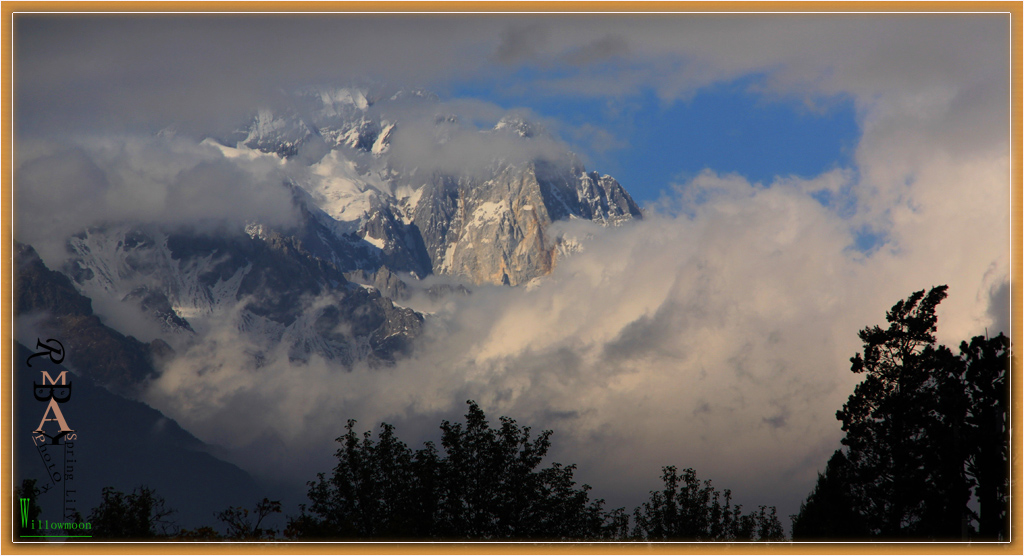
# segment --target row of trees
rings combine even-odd
[[[851,359],[851,371],[866,375],[837,416],[845,433],[841,448],[835,452],[793,522],[793,539],[884,539],[1009,540],[1009,398],[1010,342],[1002,333],[992,338],[980,336],[961,343],[958,355],[936,342],[936,307],[947,296],[945,285],[920,291],[894,305],[886,315],[888,328],[868,327],[859,332],[864,351]]]
[[[302,506],[302,514],[290,522],[289,532],[299,537],[353,538],[567,539],[582,538],[612,538],[621,535],[627,521],[622,510],[604,511],[602,500],[589,500],[588,486],[576,487],[573,477],[575,467],[556,464],[537,470],[550,446],[551,430],[532,438],[530,428],[520,428],[513,419],[504,416],[498,429],[491,428],[479,406],[471,402],[465,425],[446,421],[441,424],[443,454],[431,442],[414,452],[395,436],[393,426],[382,424],[376,443],[368,431],[360,438],[354,430],[355,422],[349,420],[345,435],[337,440],[343,445],[337,452],[338,464],[330,476],[320,475],[309,487],[310,506]]]
[[[679,474],[674,466],[664,468],[664,490],[651,493],[650,501],[635,509],[632,529],[624,508],[606,510],[602,499],[590,500],[588,485],[577,486],[573,476],[576,466],[555,463],[545,468],[539,468],[550,447],[551,430],[532,438],[530,427],[521,427],[512,419],[502,416],[500,428],[491,428],[481,408],[470,400],[465,424],[442,422],[442,452],[429,442],[414,452],[396,437],[392,426],[383,424],[375,442],[370,432],[358,436],[350,420],[337,455],[338,463],[331,475],[320,474],[309,486],[309,503],[289,524],[288,535],[303,538],[344,538],[610,540],[782,540],[785,535],[774,508],[759,507],[759,511],[745,516],[740,506],[731,504],[731,492],[718,492],[709,481],[700,482],[691,468]]]

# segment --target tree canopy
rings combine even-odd
[[[177,533],[177,526],[168,518],[176,511],[166,508],[164,499],[148,487],[140,486],[128,494],[109,487],[103,488],[101,504],[92,510],[87,521],[93,525],[93,537],[141,540]]]
[[[851,371],[866,375],[837,415],[842,424],[844,448],[835,453],[793,523],[793,538],[831,538],[936,539],[1005,538],[1009,469],[1009,425],[1007,377],[1009,369],[1009,340],[1001,334],[993,338],[979,336],[961,344],[959,356],[936,342],[937,320],[936,307],[946,296],[947,286],[937,286],[926,292],[921,290],[898,302],[885,314],[889,327],[869,326],[858,333],[864,348],[851,359]],[[972,495],[978,504],[979,512],[971,508]]]
[[[636,540],[653,541],[685,540],[692,541],[749,541],[753,540],[770,541],[784,540],[784,531],[773,507],[760,506],[758,513],[743,515],[741,506],[731,504],[732,494],[728,488],[723,494],[713,488],[710,480],[699,481],[694,470],[690,467],[679,474],[675,466],[663,467],[664,490],[651,492],[650,500],[634,510],[635,524],[633,535]]]
[[[302,514],[291,519],[286,534],[293,537],[338,538],[604,540],[683,540],[700,541],[781,540],[785,536],[774,507],[759,507],[759,511],[745,516],[738,505],[731,505],[731,492],[720,493],[707,481],[701,484],[692,468],[679,474],[674,466],[664,468],[665,490],[652,492],[650,500],[634,511],[637,524],[630,532],[629,515],[623,509],[605,510],[603,499],[590,500],[588,485],[577,486],[574,479],[575,465],[541,465],[551,445],[551,430],[532,437],[530,427],[520,427],[513,418],[501,417],[499,427],[492,428],[477,403],[470,401],[465,423],[442,422],[441,451],[429,442],[414,452],[398,439],[392,425],[382,424],[376,442],[369,431],[357,436],[354,421],[349,421],[337,452],[338,464],[330,475],[320,474],[309,485],[309,506],[302,506]]]
[[[288,531],[291,536],[344,538],[493,539],[596,539],[622,536],[628,520],[623,510],[604,511],[603,500],[590,500],[587,485],[577,486],[573,478],[575,466],[555,463],[546,468],[538,469],[550,446],[551,430],[532,438],[530,427],[520,427],[513,419],[503,416],[497,429],[491,427],[479,406],[470,400],[465,424],[442,422],[442,453],[430,442],[414,452],[395,436],[393,425],[382,424],[376,443],[368,430],[361,438],[355,433],[355,421],[349,421],[337,452],[338,464],[331,475],[319,474],[317,480],[309,482],[309,505],[302,508],[302,514],[291,520]]]

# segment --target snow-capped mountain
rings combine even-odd
[[[129,221],[92,226],[67,239],[67,259],[59,269],[83,296],[140,310],[160,331],[160,339],[175,350],[185,350],[225,324],[247,339],[248,355],[257,367],[270,349],[285,345],[290,359],[305,360],[314,354],[347,367],[359,361],[386,363],[409,352],[422,327],[424,316],[399,304],[419,279],[435,273],[473,284],[523,285],[554,270],[560,256],[572,251],[550,224],[576,218],[614,226],[643,216],[637,205],[615,178],[591,172],[540,125],[512,115],[489,127],[475,128],[443,110],[436,96],[419,90],[383,94],[354,89],[304,89],[286,108],[256,110],[251,120],[232,133],[202,140],[201,147],[229,159],[270,161],[286,175],[283,182],[299,215],[297,224],[282,227],[252,220],[242,230],[228,226],[221,232]],[[477,157],[463,160],[466,165],[431,164],[431,157],[444,157],[452,148],[488,144],[492,150],[468,149]],[[466,290],[459,286],[430,289],[430,296]],[[408,154],[418,148],[430,155],[418,159]]]
[[[411,272],[421,277],[428,273],[452,275],[480,283],[519,285],[553,270],[560,238],[546,232],[553,221],[579,218],[614,225],[642,216],[638,206],[614,178],[587,171],[572,153],[565,151],[521,161],[486,160],[487,173],[431,171],[405,167],[387,156],[393,137],[402,131],[402,120],[389,119],[388,103],[417,104],[420,111],[435,109],[436,96],[401,93],[371,102],[363,91],[343,90],[303,93],[305,120],[295,109],[279,116],[261,110],[250,124],[242,146],[287,157],[319,152],[319,145],[328,144],[333,149],[311,164],[313,179],[295,181],[295,186],[309,196],[304,206],[320,210],[335,222],[320,220],[325,228],[349,231],[379,250],[377,260],[395,270]],[[524,145],[540,137],[551,138],[542,126],[511,115],[479,134],[506,135]],[[435,139],[441,145],[449,139],[451,127],[459,125],[457,116],[434,113]],[[330,243],[319,235],[314,240],[319,244]]]

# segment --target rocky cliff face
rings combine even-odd
[[[586,172],[581,165],[558,166],[548,162],[537,161],[521,166],[504,166],[491,177],[481,182],[440,178],[426,185],[412,214],[412,220],[419,228],[434,272],[464,277],[475,283],[518,285],[551,272],[556,262],[557,248],[561,239],[548,231],[553,221],[579,218],[614,224],[641,217],[640,210],[620,185],[612,178]]]
[[[508,162],[498,159],[484,161],[488,172],[424,172],[407,168],[389,158],[391,139],[402,130],[402,121],[392,121],[386,110],[390,102],[415,103],[420,111],[430,111],[438,99],[429,95],[401,93],[372,100],[360,91],[335,91],[304,95],[306,120],[291,112],[280,116],[261,111],[248,127],[243,145],[283,156],[297,156],[301,152],[317,152],[321,142],[335,149],[311,165],[326,179],[294,184],[307,195],[307,205],[350,227],[352,235],[377,248],[371,263],[356,266],[365,270],[381,265],[420,276],[431,273],[456,276],[478,283],[517,285],[551,272],[556,263],[559,240],[547,230],[553,221],[578,218],[614,226],[643,216],[639,208],[626,191],[614,178],[587,171],[570,151],[544,153],[544,157]],[[492,129],[480,131],[482,139],[495,136],[525,143],[551,138],[541,127],[514,116],[501,119]],[[436,115],[434,138],[440,145],[449,140],[456,116]]]

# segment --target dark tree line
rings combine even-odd
[[[631,530],[625,509],[605,510],[603,499],[590,500],[588,485],[577,486],[573,476],[576,467],[554,463],[545,468],[539,468],[550,447],[551,430],[532,438],[529,427],[522,428],[512,419],[502,416],[500,428],[491,428],[480,406],[470,401],[465,424],[442,422],[442,453],[431,442],[415,452],[396,438],[393,426],[383,424],[375,442],[370,432],[358,436],[350,420],[336,455],[339,462],[331,475],[319,474],[317,480],[309,483],[309,506],[303,505],[301,515],[290,520],[287,535],[302,538],[408,539],[665,540],[780,540],[785,537],[774,507],[745,516],[740,506],[732,505],[728,489],[723,496],[706,481],[701,484],[692,468],[679,475],[674,467],[664,468],[665,490],[651,493],[651,500],[634,510],[635,524]]]
[[[622,510],[605,511],[602,500],[590,500],[587,485],[577,487],[573,477],[575,467],[556,464],[537,470],[550,446],[551,431],[545,431],[532,439],[530,427],[520,428],[514,420],[503,416],[499,429],[490,428],[483,411],[471,402],[465,424],[442,422],[442,454],[432,442],[414,452],[397,438],[391,425],[383,424],[376,443],[368,431],[361,437],[354,432],[355,421],[349,421],[337,452],[338,464],[331,475],[319,474],[317,480],[309,483],[309,506],[303,506],[301,515],[290,521],[288,533],[294,537],[429,539],[553,539],[612,538],[622,535],[628,520]]]
[[[103,538],[136,539],[143,540],[169,536],[178,531],[170,517],[175,511],[166,507],[165,501],[150,488],[142,486],[127,494],[110,487],[103,488],[101,504],[90,512],[87,521],[92,524],[94,537]]]
[[[921,290],[894,305],[886,315],[888,327],[871,326],[859,331],[864,350],[851,359],[851,371],[866,375],[837,416],[845,433],[843,448],[835,452],[793,522],[793,539],[898,539],[927,540],[1008,539],[1009,495],[1009,389],[1010,341],[1002,334],[992,337],[977,336],[959,346],[959,355],[936,343],[936,307],[946,296],[947,286],[938,286],[927,292]]]
[[[251,509],[240,507],[230,507],[216,514],[216,518],[224,525],[226,532],[222,534],[210,526],[202,526],[192,530],[179,528],[171,517],[176,511],[166,507],[165,500],[151,489],[141,486],[126,494],[109,487],[103,489],[103,497],[100,505],[92,510],[87,521],[92,524],[93,537],[99,539],[166,540],[170,539],[200,541],[233,540],[273,540],[279,530],[264,525],[263,521],[272,514],[281,512],[281,503],[264,498]]]

